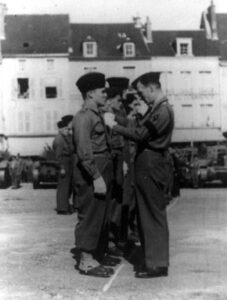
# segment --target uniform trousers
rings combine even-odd
[[[110,229],[113,236],[113,238],[116,242],[120,239],[119,238],[121,222],[122,208],[123,186],[124,179],[123,172],[123,154],[122,150],[115,150],[117,151],[113,151],[112,155],[113,165],[113,174],[114,178],[113,183],[113,190],[111,204],[111,210]]]
[[[93,180],[84,169],[77,160],[75,156],[74,171],[74,187],[76,191],[78,210],[78,222],[75,229],[75,237],[76,247],[81,251],[92,253],[95,258],[101,259],[106,251],[108,246],[108,236],[110,213],[110,203],[112,190],[113,170],[112,161],[110,157],[95,156],[95,161],[107,187],[107,191],[106,195],[98,195],[94,194]]]
[[[65,170],[65,174],[66,175],[62,176],[59,171],[57,190],[57,211],[62,211],[67,212],[69,209],[69,199],[72,192],[72,158],[70,157],[64,157],[62,163],[63,165]]]
[[[167,201],[165,195],[166,186],[169,181],[169,171],[168,160],[165,155],[156,151],[145,149],[137,155],[135,163],[135,178],[138,213],[138,227],[142,248],[144,255],[143,259],[147,268],[160,267],[168,267],[169,263],[169,234],[166,209]]]

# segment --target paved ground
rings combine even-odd
[[[116,300],[120,299],[165,300],[227,300],[227,292],[227,190],[220,188],[211,188],[195,190],[188,189],[182,190],[182,195],[180,200],[169,207],[169,217],[171,244],[170,250],[171,256],[171,265],[168,278],[144,279],[134,279],[132,266],[125,260],[117,269],[117,276],[110,279],[93,278],[79,275],[75,268],[75,262],[69,250],[73,248],[74,236],[74,226],[76,222],[76,215],[66,216],[56,215],[55,209],[55,189],[45,189],[33,190],[29,183],[18,190],[0,190],[0,300],[28,300],[67,299]]]

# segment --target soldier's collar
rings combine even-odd
[[[155,108],[161,105],[163,103],[168,101],[167,97],[164,95],[161,96],[163,97],[158,98],[152,106],[152,110],[153,110],[157,109]]]
[[[86,101],[85,103],[84,101],[83,108],[84,109],[88,109],[93,111],[97,113],[99,112],[98,108],[96,103],[92,101]]]

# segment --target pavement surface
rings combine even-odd
[[[55,211],[55,189],[43,189],[33,190],[31,184],[24,184],[18,191],[10,188],[0,190],[0,300],[44,300],[53,299],[116,300],[120,299],[135,300],[195,300],[199,299],[210,300],[227,300],[227,190],[223,188],[187,189],[182,190],[181,197],[168,207],[168,213],[170,232],[170,265],[168,277],[151,279],[135,279],[133,271],[133,266],[127,261],[123,259],[122,263],[116,267],[115,275],[110,278],[96,278],[79,275],[75,267],[76,263],[70,250],[74,247],[74,229],[77,219],[76,214],[68,216],[57,215]]]

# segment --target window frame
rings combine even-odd
[[[175,55],[182,57],[188,57],[193,56],[192,42],[192,38],[177,38],[177,54]],[[187,45],[188,46],[188,50],[187,53],[182,53],[181,50],[183,45]]]
[[[97,47],[97,43],[94,41],[85,41],[87,42],[83,42],[83,56],[86,57],[97,57],[97,51],[98,53]],[[88,47],[90,45],[91,45],[92,45],[92,50],[90,54]]]
[[[123,49],[124,57],[135,57],[136,53],[135,44],[134,42],[125,42],[123,45]],[[133,47],[131,49],[131,53],[128,53],[127,47],[129,46]]]

